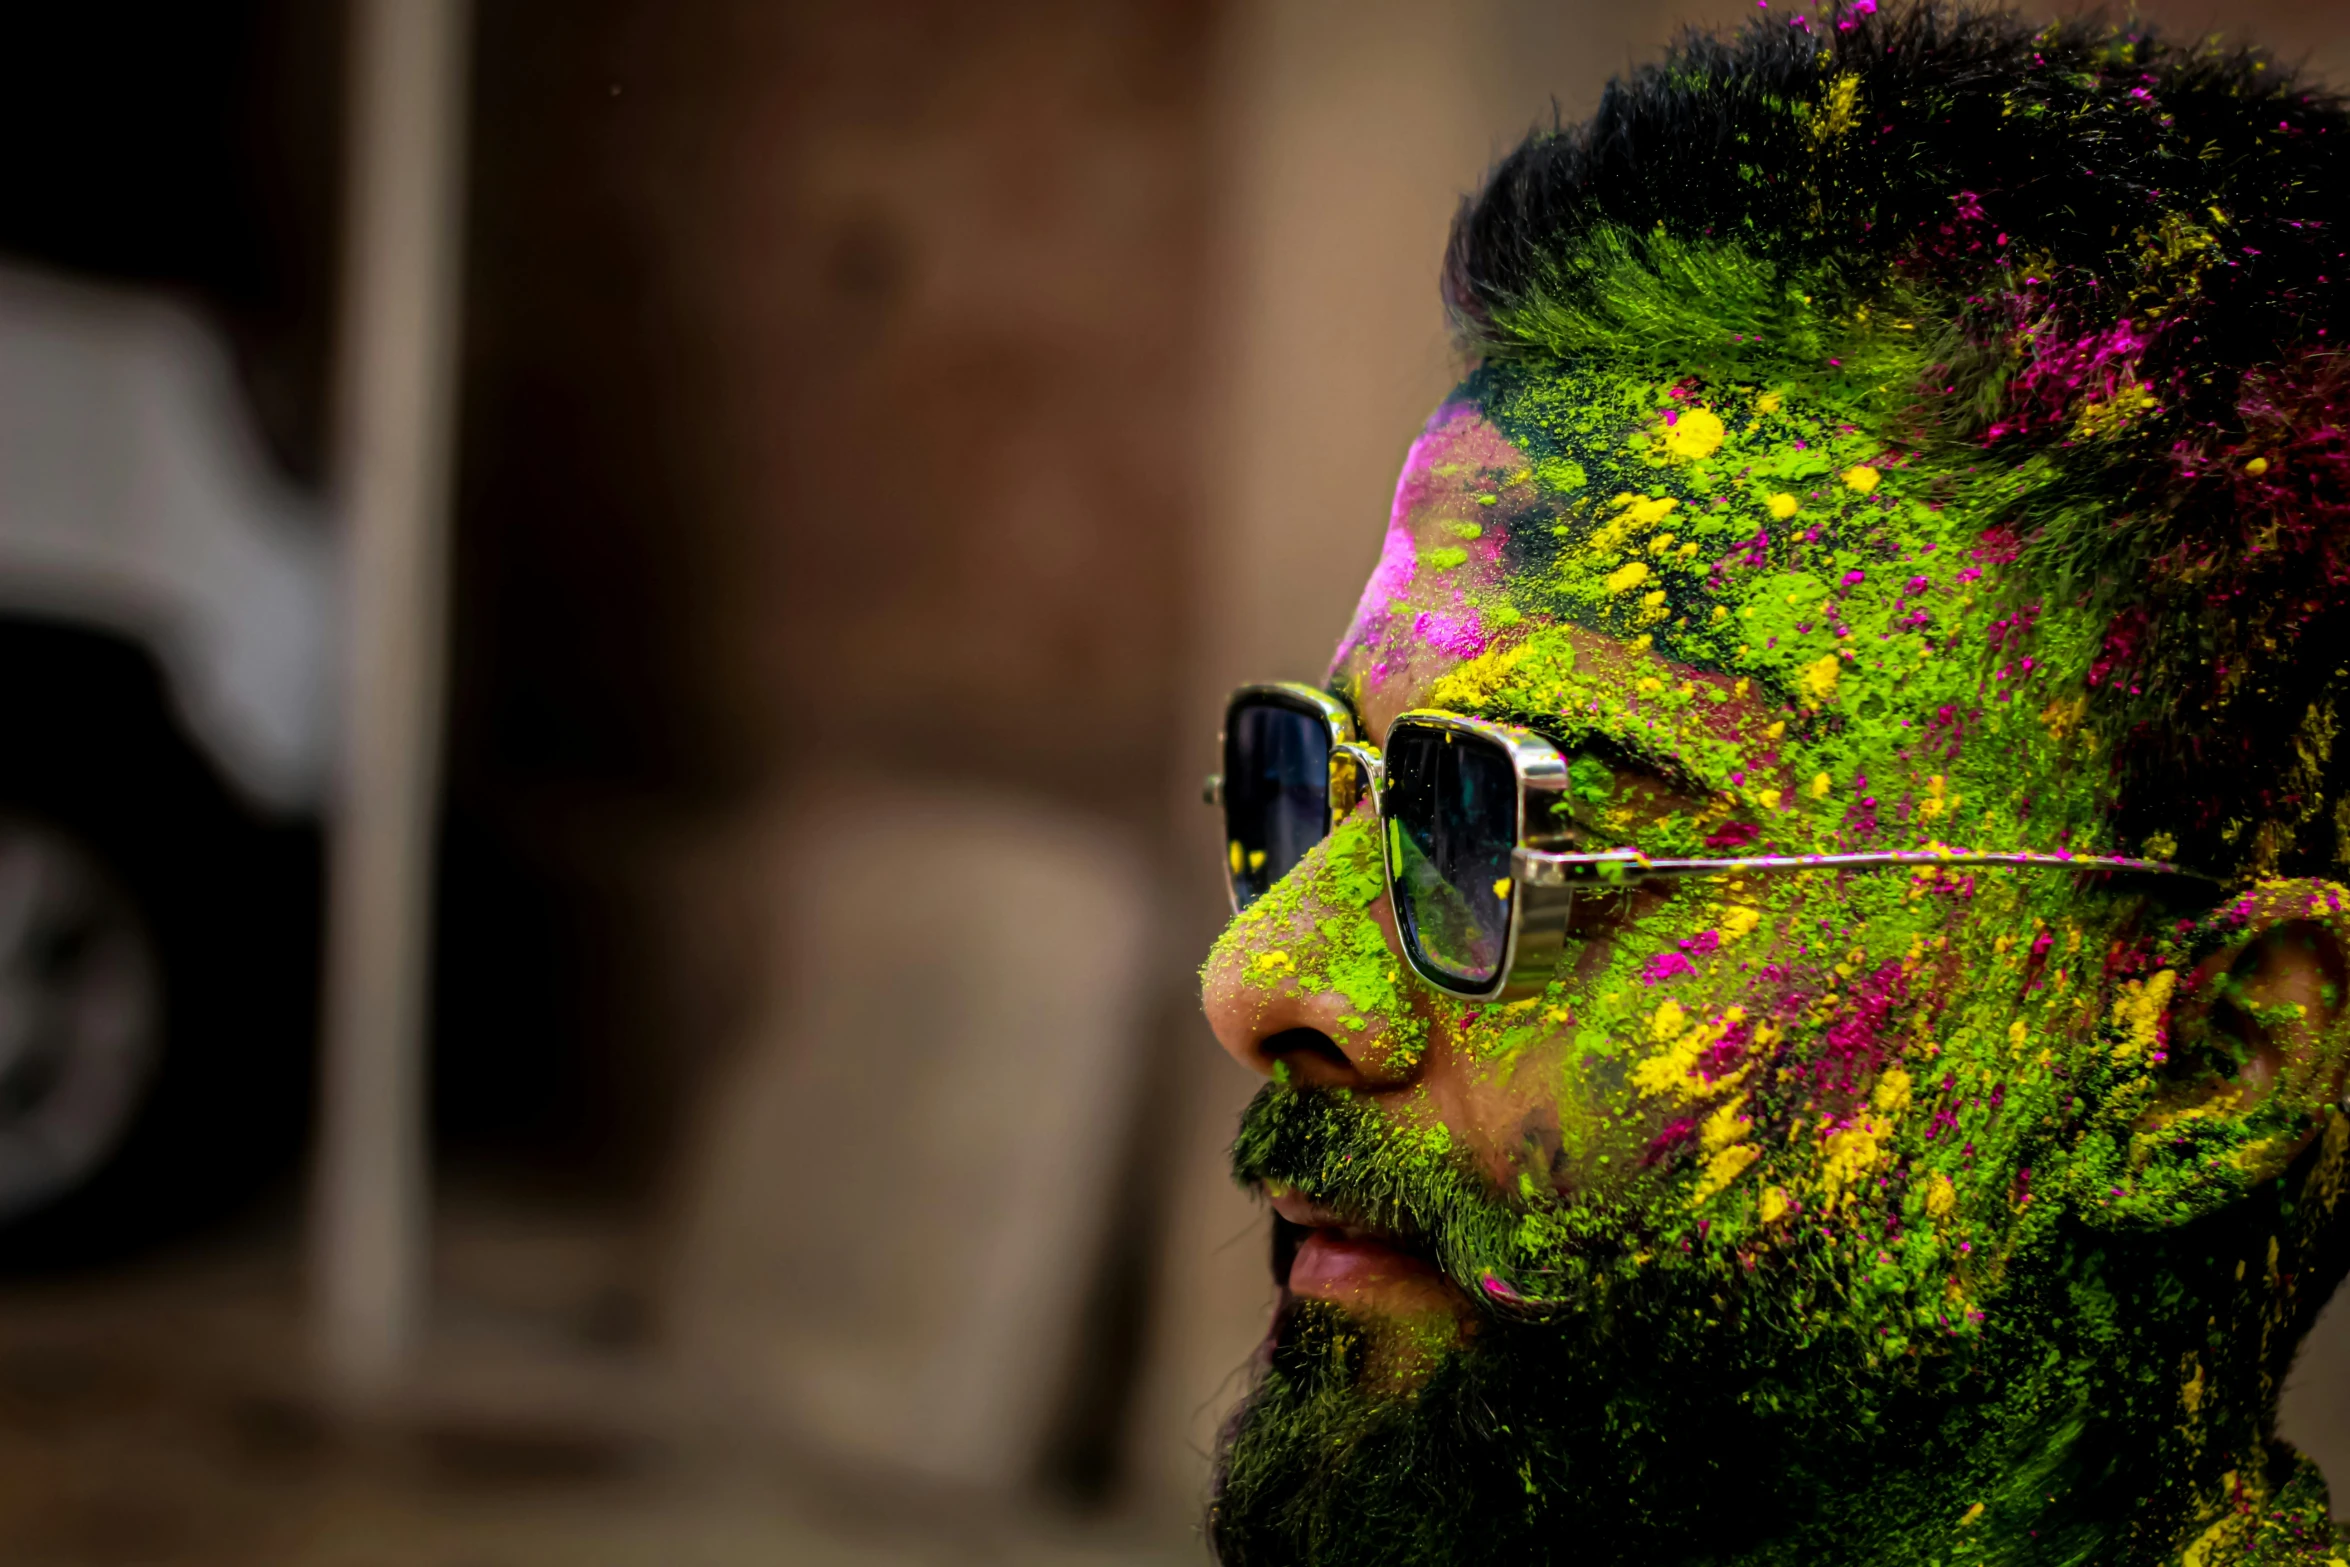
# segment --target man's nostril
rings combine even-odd
[[[1268,1062],[1303,1057],[1309,1057],[1339,1068],[1351,1070],[1352,1063],[1329,1037],[1318,1030],[1300,1027],[1286,1030],[1269,1036],[1260,1042],[1259,1050]]]

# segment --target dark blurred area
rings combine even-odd
[[[1209,12],[1187,3],[1010,7],[543,4],[514,0],[481,8],[468,291],[442,1030],[451,1127],[531,1120],[640,1175],[687,1077],[745,1003],[721,953],[667,954],[691,972],[646,969],[660,934],[633,927],[665,841],[826,775],[873,769],[1010,789],[1155,827],[1181,660],[1204,203],[1202,121]],[[641,1053],[650,1009],[664,1016],[665,1049]],[[615,988],[581,994],[581,973]]]
[[[37,1268],[115,1256],[216,1217],[291,1167],[308,1105],[317,992],[319,855],[314,823],[255,804],[188,733],[157,649],[174,634],[149,613],[139,575],[98,560],[61,572],[30,537],[8,559],[11,587],[0,615],[0,711],[12,737],[0,775],[6,870],[12,901],[9,964],[75,965],[47,947],[90,940],[91,909],[148,926],[173,1040],[117,1153],[91,1178],[54,1195],[18,1198],[43,1182],[20,1172],[0,1206],[0,1266]],[[326,478],[330,323],[334,309],[342,36],[336,7],[262,1],[235,5],[17,8],[0,52],[0,252],[43,270],[120,285],[199,309],[218,329],[236,379],[238,411],[289,488],[316,490]],[[17,1013],[40,984],[12,983],[8,1099],[18,1144],[47,1130],[25,1100],[73,1096]],[[11,519],[58,477],[20,447],[9,452]],[[10,396],[44,396],[37,352],[10,361],[29,370]],[[12,327],[42,312],[42,299],[17,298]],[[99,893],[71,883],[90,870],[117,884]],[[136,351],[104,369],[136,377]],[[106,467],[117,451],[88,453],[84,467]],[[207,576],[233,575],[238,563],[221,556]],[[137,552],[135,524],[115,544]],[[95,377],[107,350],[87,355]]]
[[[0,147],[4,147],[6,201],[0,201],[0,247],[19,257],[76,272],[164,289],[203,301],[231,336],[255,420],[284,470],[305,484],[322,483],[326,472],[328,359],[334,309],[343,36],[340,7],[292,0],[208,0],[204,3],[12,7],[0,52]]]
[[[1026,1172],[964,1165],[1057,1280],[990,1304],[1000,1385],[965,1397],[961,1443],[913,1456],[909,1423],[842,1435],[794,1380],[838,1356],[815,1339],[729,1425],[821,1474],[918,1472],[930,1498],[1044,1495],[1100,1506],[1122,1482],[1162,1180],[1148,1099],[1187,972],[1163,911],[1168,782],[1194,749],[1178,725],[1194,563],[1214,12],[1198,4],[793,6],[490,1],[472,14],[447,717],[430,973],[437,1325],[395,1464],[605,1478],[677,1435],[641,1390],[592,1391],[651,1362],[739,1377],[726,1348],[801,1291],[713,1278],[711,1258],[766,1244],[795,1278],[854,1235],[760,1218],[848,1204],[851,1186],[899,1179],[902,1204],[948,1171],[860,1171],[852,1143],[904,1118],[884,1063],[1016,1048],[1021,1027],[1075,1037],[1086,1092],[1040,1129],[1010,1105],[990,1136],[1047,1148]],[[379,1475],[293,1365],[260,1370],[192,1327],[188,1356],[237,1368],[211,1381],[95,1322],[226,1311],[231,1335],[281,1336],[300,1320],[299,1225],[328,795],[258,799],[192,711],[182,646],[246,610],[229,584],[181,620],[122,610],[107,574],[0,606],[0,690],[57,710],[45,736],[81,761],[47,820],[109,874],[129,861],[106,821],[152,819],[157,896],[139,879],[124,914],[169,969],[165,1066],[194,1055],[221,1084],[174,1114],[199,1126],[95,1177],[124,1195],[99,1212],[78,1194],[0,1232],[34,1362],[76,1367],[16,1412],[108,1431],[126,1412],[73,1386],[147,1382],[135,1419],[174,1425],[174,1458],[207,1465],[132,1543],[207,1560],[210,1498],[231,1514],[255,1420],[306,1464]],[[8,24],[0,251],[26,279],[29,319],[68,322],[24,384],[115,352],[115,414],[156,364],[224,356],[235,397],[213,409],[267,459],[232,483],[331,539],[350,38],[340,6],[247,2],[26,11]],[[1111,946],[1103,983],[1074,1011],[940,993],[916,1013],[837,1018],[926,965],[863,958],[907,933],[888,900],[866,907],[831,990],[800,961],[826,902],[878,877],[965,920],[1052,918],[1074,877]],[[808,1056],[810,1028],[857,1035],[830,1052],[872,1078],[787,1141],[813,1150],[790,1176],[844,1190],[782,1198],[755,1146],[712,1175],[712,1108],[758,1059]],[[963,1357],[949,1310],[870,1347],[868,1379]],[[182,1014],[222,961],[203,914],[232,925],[244,1003],[199,1029]],[[103,1519],[52,1501],[0,1535],[69,1558]],[[522,1392],[483,1394],[472,1357],[545,1363]],[[60,468],[161,470],[150,452],[99,444]],[[60,685],[44,637],[87,641],[91,680]],[[1089,1189],[1022,1219],[1018,1197],[1039,1183]],[[796,874],[844,832],[869,852]],[[463,1346],[477,1317],[500,1348]]]
[[[1452,204],[1530,124],[1588,112],[1606,75],[1745,4],[1696,0],[1673,12],[1530,0],[1004,0],[477,0],[470,15],[445,707],[429,925],[430,1251],[419,1342],[391,1401],[354,1414],[317,1371],[305,1235],[345,567],[338,452],[353,11],[316,0],[13,7],[0,41],[0,931],[0,1560],[47,1563],[1194,1562],[1207,1452],[1267,1308],[1261,1217],[1221,1179],[1222,1146],[1251,1087],[1197,1021],[1193,966],[1222,918],[1212,830],[1195,805],[1220,693],[1240,678],[1314,677],[1376,551],[1399,454],[1454,373],[1433,279]],[[2329,9],[2244,3],[2174,21],[2244,28],[2341,79],[2350,33]],[[2305,1361],[2287,1426],[2348,1455],[2349,1320]]]

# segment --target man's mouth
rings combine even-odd
[[[1469,1306],[1468,1297],[1436,1267],[1423,1244],[1394,1232],[1363,1225],[1296,1192],[1274,1187],[1269,1192],[1274,1213],[1273,1271],[1276,1281],[1290,1297],[1322,1300],[1341,1307],[1380,1315],[1417,1316],[1433,1312],[1462,1315]]]

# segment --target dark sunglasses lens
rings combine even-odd
[[[1282,877],[1326,834],[1329,822],[1330,734],[1322,717],[1268,701],[1242,701],[1228,713],[1223,781],[1228,863],[1237,902],[1244,909]]]
[[[1484,991],[1499,976],[1508,934],[1511,860],[1517,837],[1517,780],[1510,756],[1494,742],[1415,724],[1392,733],[1386,753],[1385,834],[1401,937],[1423,970],[1463,991]]]

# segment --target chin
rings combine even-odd
[[[1470,1559],[1451,1551],[1455,1518],[1409,1531],[1409,1540],[1393,1536],[1385,1495],[1412,1493],[1453,1465],[1458,1454],[1435,1455],[1422,1448],[1421,1408],[1443,1371],[1441,1357],[1403,1387],[1379,1369],[1386,1324],[1320,1300],[1299,1298],[1285,1290],[1261,1358],[1258,1381],[1228,1424],[1219,1447],[1208,1530],[1222,1567],[1302,1567],[1322,1563],[1438,1563]]]
[[[1784,1523],[1785,1498],[1772,1495],[1752,1458],[1766,1438],[1747,1411],[1720,1397],[1703,1368],[1682,1357],[1629,1356],[1559,1322],[1527,1322],[1480,1314],[1468,1329],[1415,1337],[1411,1324],[1286,1294],[1249,1396],[1227,1426],[1219,1450],[1208,1532],[1223,1567],[1478,1567],[1572,1561],[1581,1566],[1730,1557]]]

